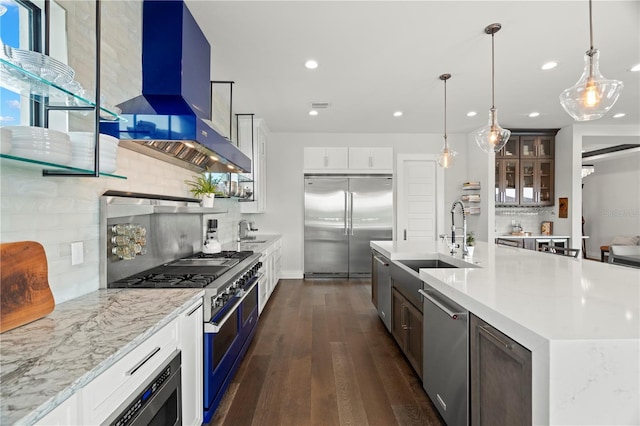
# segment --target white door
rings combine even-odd
[[[422,241],[435,242],[443,224],[443,218],[442,207],[443,181],[443,173],[436,163],[435,156],[425,155],[398,155],[397,180],[397,216],[396,239],[415,242]]]

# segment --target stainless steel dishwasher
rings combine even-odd
[[[469,318],[468,311],[423,282],[423,288],[419,292],[423,298],[423,387],[445,421],[450,426],[465,425],[469,424],[468,369],[468,326]]]

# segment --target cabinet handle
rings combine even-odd
[[[462,315],[466,314],[463,312],[454,312],[449,309],[422,289],[418,289],[418,292],[426,299],[430,301],[447,314],[450,318],[454,320],[458,319]]]
[[[187,314],[187,316],[191,316],[193,314],[202,306],[203,306],[202,304],[198,304],[194,309]]]
[[[404,240],[407,240],[407,231],[408,230],[404,229],[403,234]]]
[[[405,312],[406,306],[402,305],[401,310],[401,325],[402,329],[406,330],[405,317]]]
[[[375,260],[384,266],[388,267],[389,265],[390,264],[384,261],[379,257],[375,255],[373,256]]]
[[[159,347],[157,347],[153,350],[143,359],[130,370],[126,373],[126,375],[131,376],[136,373],[137,369],[138,370],[148,361],[162,349]]]
[[[410,328],[408,324],[406,323],[406,319],[407,315],[405,314],[404,314],[405,312],[408,313],[408,307],[405,305],[403,308],[404,319],[402,322],[402,328],[405,330],[409,330]]]
[[[490,326],[480,326],[479,329],[480,332],[485,334],[496,342],[503,346],[508,350],[512,350],[513,347],[511,343],[505,341],[490,331],[489,330]]]

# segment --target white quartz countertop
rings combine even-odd
[[[33,424],[116,362],[202,297],[204,293],[202,289],[152,290],[110,289],[97,291],[60,304],[48,316],[0,335],[0,381],[1,385],[0,424]]]
[[[587,339],[640,339],[640,269],[626,267],[546,253],[490,244],[478,241],[469,267],[456,269],[421,269],[420,278],[445,295],[512,336],[532,332],[546,340]],[[370,246],[391,259],[418,259],[441,258],[463,267],[460,248],[454,259],[440,242],[436,251],[422,244],[387,241],[373,241]],[[526,338],[524,344],[532,339]]]

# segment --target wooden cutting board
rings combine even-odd
[[[55,306],[55,302],[48,281],[48,269],[46,255],[41,244],[31,241],[7,243],[0,244],[0,333],[10,330],[41,318],[52,312]]]

